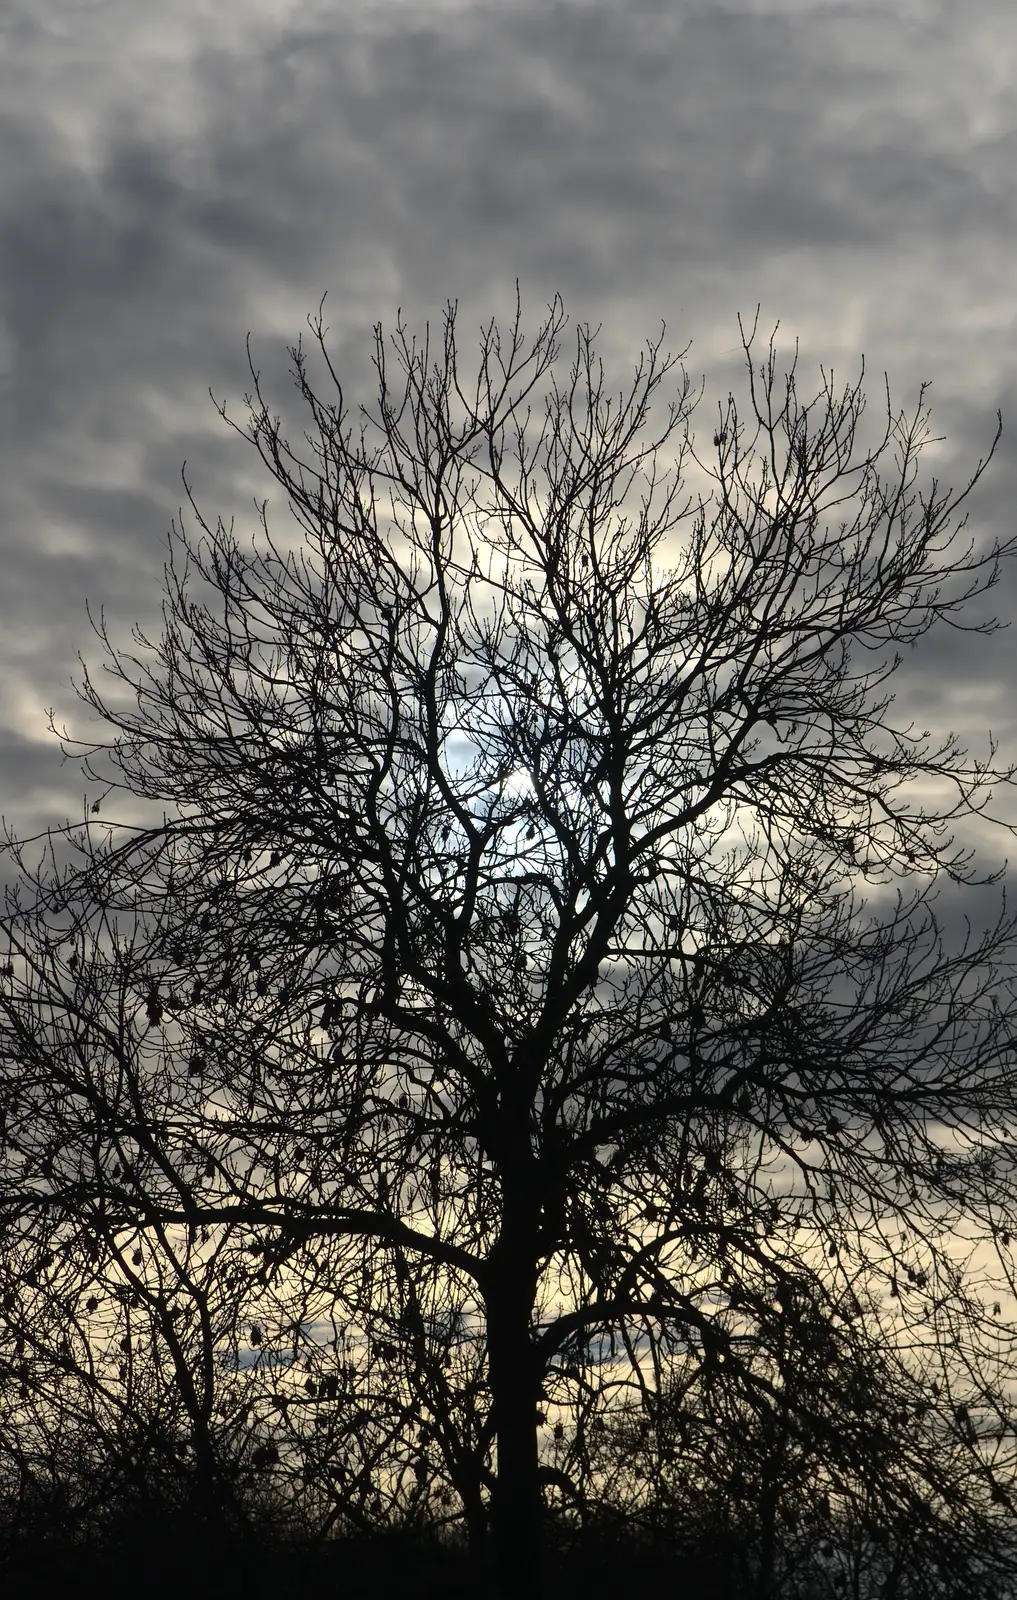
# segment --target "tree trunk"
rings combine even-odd
[[[542,1593],[543,1563],[543,1506],[538,1469],[537,1419],[540,1385],[532,1341],[531,1318],[535,1295],[534,1256],[512,1241],[507,1229],[491,1262],[492,1276],[486,1300],[488,1372],[497,1449],[497,1473],[491,1508],[492,1545],[497,1591],[508,1600],[537,1600]]]

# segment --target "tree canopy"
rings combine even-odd
[[[609,1510],[636,1528],[689,1526],[712,1505],[748,1531],[747,1569],[761,1596],[805,1573],[886,1593],[939,1593],[1005,1544],[1013,1490],[1012,1346],[1014,920],[1004,904],[984,928],[942,908],[986,903],[970,830],[1016,773],[996,752],[915,727],[893,684],[906,652],[945,628],[996,629],[977,606],[1017,547],[969,536],[961,508],[986,463],[955,493],[920,471],[930,432],[927,398],[868,429],[862,380],[800,396],[795,364],[745,331],[745,397],[730,396],[700,444],[691,427],[699,393],[658,336],[615,391],[583,326],[563,359],[564,309],[556,300],[532,340],[489,323],[467,377],[451,305],[437,337],[376,333],[374,406],[348,404],[318,316],[291,358],[307,431],[294,443],[264,397],[256,367],[242,424],[292,515],[264,503],[250,540],[191,505],[170,536],[161,635],[121,647],[100,617],[103,676],[85,666],[79,692],[106,732],[79,753],[91,786],[85,820],[40,844],[11,838],[0,1032],[4,1111],[0,1179],[13,1420],[45,1429],[74,1391],[119,1437],[159,1393],[172,1393],[205,1495],[226,1509],[239,1493],[229,1462],[291,1476],[322,1526],[462,1525],[479,1560],[490,1545],[506,1595],[539,1591],[548,1518],[581,1529]]]

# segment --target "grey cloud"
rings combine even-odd
[[[78,778],[76,767],[71,763],[62,763],[55,739],[28,739],[16,730],[0,726],[0,816],[31,815],[34,825],[31,831],[40,831],[48,826],[58,827],[66,820],[69,806],[81,815],[80,798],[76,807],[74,797],[84,794],[84,783]]]
[[[289,6],[182,5],[158,21],[127,0],[89,16],[64,0],[47,7],[17,14],[0,131],[0,306],[4,319],[0,501],[5,568],[0,623],[19,682],[34,674],[43,703],[62,696],[77,644],[88,650],[85,595],[127,624],[156,612],[163,534],[182,497],[181,460],[209,514],[250,516],[256,465],[217,420],[205,388],[235,403],[247,384],[243,338],[249,328],[271,397],[287,408],[286,348],[325,289],[334,357],[354,396],[369,390],[370,324],[402,305],[413,325],[459,297],[464,338],[483,317],[510,310],[517,275],[530,322],[559,289],[573,317],[603,322],[607,355],[625,364],[662,317],[717,396],[738,375],[736,314],[763,302],[763,322],[803,336],[803,371],[820,358],[852,371],[865,347],[876,393],[884,365],[901,400],[932,375],[934,418],[951,436],[941,469],[956,480],[987,442],[996,405],[1015,396],[1012,349],[990,321],[1011,317],[1016,138],[1003,69],[1009,12],[1002,0],[968,5],[589,4]],[[944,715],[959,682],[1002,682],[1014,651],[945,636],[912,681]],[[973,506],[973,526],[1007,532],[1016,462],[1009,435]],[[1014,579],[996,593],[1013,610]]]

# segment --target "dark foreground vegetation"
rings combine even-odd
[[[304,1600],[310,1593],[379,1600],[411,1593],[418,1600],[469,1600],[502,1592],[491,1552],[468,1551],[459,1529],[431,1525],[314,1529],[292,1487],[251,1472],[229,1515],[214,1511],[186,1471],[154,1470],[149,1480],[34,1483],[8,1499],[0,1558],[0,1582],[6,1595],[72,1593],[80,1600],[99,1600],[129,1584],[153,1600],[176,1600],[181,1594],[214,1600]],[[738,1600],[766,1594],[800,1600],[879,1595],[898,1600],[952,1600],[1012,1594],[1012,1558],[1004,1541],[980,1543],[959,1526],[948,1531],[920,1516],[883,1536],[853,1511],[834,1512],[813,1500],[794,1514],[792,1496],[764,1526],[760,1506],[733,1494],[707,1499],[701,1492],[683,1496],[680,1503],[650,1505],[640,1517],[604,1504],[579,1522],[550,1514],[545,1519],[543,1567],[546,1590],[562,1600],[617,1593]]]
[[[377,336],[374,407],[350,410],[324,341],[292,351],[304,430],[294,444],[254,381],[244,434],[285,496],[247,541],[220,520],[172,531],[160,638],[129,641],[95,614],[102,659],[79,683],[95,742],[63,741],[89,785],[81,824],[7,845],[0,981],[0,1524],[12,1593],[497,1594],[508,1600],[628,1590],[763,1600],[950,1600],[1008,1592],[1017,1486],[1014,1295],[1017,922],[972,849],[1015,774],[980,729],[972,755],[949,732],[923,733],[892,691],[903,659],[956,627],[993,633],[984,599],[1017,551],[965,532],[959,510],[985,463],[957,494],[922,476],[927,410],[867,417],[860,382],[800,397],[794,366],[745,336],[746,400],[727,399],[697,445],[691,380],[652,340],[624,388],[611,388],[584,327],[563,365],[558,302],[533,339],[489,325],[467,375],[451,307],[435,340]]]

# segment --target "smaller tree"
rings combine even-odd
[[[622,1523],[644,1524],[664,1543],[693,1549],[723,1546],[745,1594],[814,1600],[820,1595],[879,1595],[885,1600],[941,1600],[945,1594],[964,1594],[977,1573],[982,1592],[1004,1595],[1012,1565],[1013,1543],[1000,1539],[998,1504],[974,1449],[974,1427],[949,1426],[942,1408],[931,1406],[927,1386],[895,1351],[892,1337],[880,1348],[849,1323],[832,1330],[828,1310],[803,1281],[793,1317],[772,1318],[741,1346],[742,1364],[733,1383],[691,1358],[672,1360],[657,1387],[614,1407],[607,1425],[585,1442],[592,1476],[600,1483],[604,1504],[620,1513]],[[756,1371],[754,1388],[738,1385],[748,1366]]]

